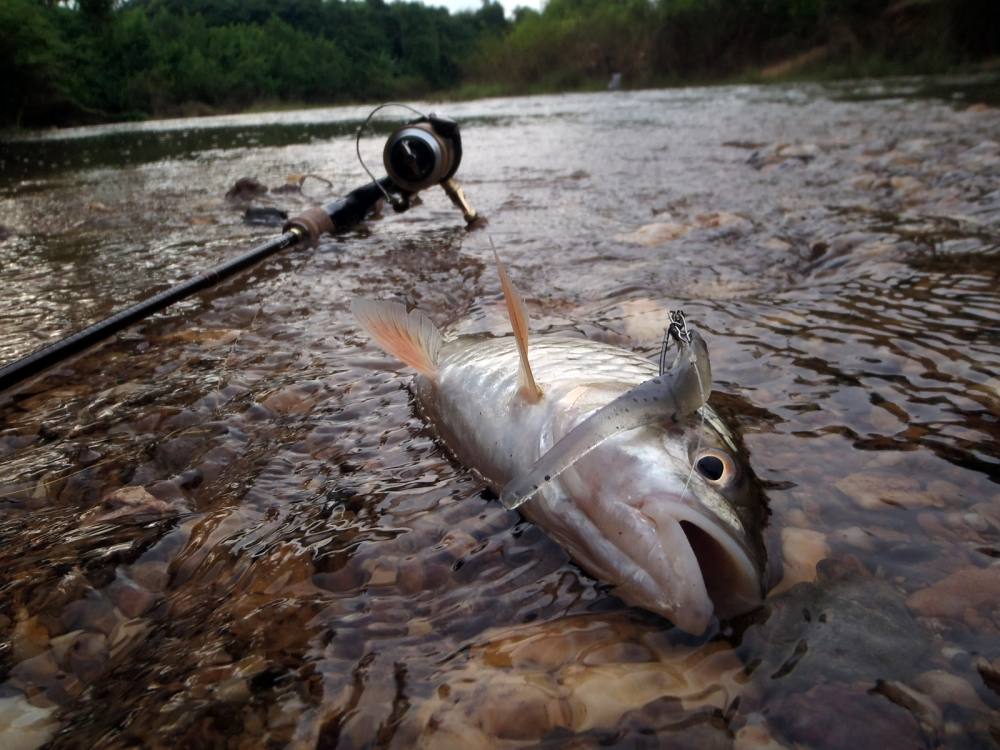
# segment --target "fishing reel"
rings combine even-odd
[[[406,105],[383,104],[372,110],[358,131],[355,144],[358,160],[372,182],[323,207],[312,208],[285,223],[284,232],[294,233],[300,241],[315,243],[320,235],[342,230],[362,220],[382,200],[391,205],[397,213],[410,209],[417,193],[437,185],[441,186],[453,204],[461,211],[469,229],[482,225],[484,221],[468,202],[461,187],[454,178],[462,160],[462,146],[458,123],[448,118],[424,114]],[[383,150],[383,163],[388,176],[377,179],[365,163],[360,150],[361,135],[376,113],[389,106],[404,107],[419,116],[391,132]]]
[[[402,191],[402,200],[391,202],[396,210],[404,210],[409,207],[408,200],[409,196],[439,184],[455,206],[461,210],[466,223],[471,225],[479,218],[477,213],[469,204],[459,184],[453,178],[462,160],[462,144],[458,125],[454,120],[432,114],[410,121],[393,132],[387,140],[383,152],[383,164],[392,183]]]

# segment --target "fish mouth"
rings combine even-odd
[[[763,594],[760,571],[746,545],[722,522],[708,513],[679,501],[667,502],[660,500],[629,507],[635,515],[637,536],[628,544],[616,545],[635,565],[633,573],[617,587],[616,593],[626,601],[661,614],[689,633],[702,635],[708,627],[714,614],[723,620],[759,607]]]
[[[620,495],[589,494],[561,495],[543,490],[538,498],[524,505],[521,510],[531,520],[542,526],[590,574],[612,585],[614,593],[626,603],[659,614],[690,634],[701,635],[708,629],[714,615],[726,619],[755,609],[763,600],[762,569],[747,542],[741,539],[742,529],[735,528],[689,496],[660,492],[645,497],[622,499]]]
[[[676,497],[660,497],[653,500],[578,505],[568,512],[564,505],[560,514],[563,525],[555,535],[583,568],[614,586],[614,593],[627,603],[662,615],[687,632],[698,635],[706,631],[715,614],[722,620],[757,608],[763,598],[761,571],[747,545],[736,532],[710,511]]]

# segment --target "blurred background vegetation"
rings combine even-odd
[[[0,0],[0,124],[8,126],[56,125],[294,105],[413,98],[435,94],[470,96],[604,87],[612,72],[621,72],[628,87],[698,82],[945,72],[1000,66],[1000,0],[549,0],[541,13],[521,8],[507,19],[500,4],[486,0],[476,12],[454,13],[416,3],[363,0]]]

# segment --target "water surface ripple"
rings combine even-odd
[[[0,739],[16,747],[575,747],[769,748],[996,747],[1000,727],[1000,114],[977,100],[976,82],[905,82],[693,89],[488,100],[435,107],[462,121],[466,155],[461,175],[472,203],[490,218],[489,232],[467,233],[442,194],[312,248],[290,251],[137,327],[48,374],[0,403]],[[708,339],[717,388],[712,401],[739,427],[771,500],[767,543],[779,581],[761,610],[694,639],[612,597],[539,530],[502,507],[467,470],[451,462],[413,410],[406,371],[371,347],[347,312],[354,295],[401,297],[456,331],[506,330],[488,236],[502,252],[540,330],[560,328],[656,355],[667,310],[680,305]],[[272,191],[249,202],[296,211],[363,183],[351,136],[362,107],[85,129],[7,143],[0,154],[0,361],[7,361],[235,254],[276,230],[243,223],[244,202],[223,197],[235,180],[248,175],[273,188],[310,173],[301,193]],[[386,127],[361,142],[375,161]]]

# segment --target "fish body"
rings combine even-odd
[[[764,553],[760,539],[763,499],[733,437],[715,411],[707,403],[681,420],[659,420],[616,432],[592,445],[557,476],[547,477],[519,510],[565,548],[577,563],[595,577],[611,585],[622,600],[665,616],[687,632],[704,633],[714,614],[723,619],[755,608],[763,597]],[[608,344],[557,334],[532,336],[529,348],[519,336],[470,335],[444,339],[424,315],[396,304],[364,301],[355,307],[356,316],[380,344],[419,370],[413,388],[420,411],[455,457],[499,492],[544,463],[568,435],[586,433],[599,410],[658,377],[658,367],[635,353]]]

